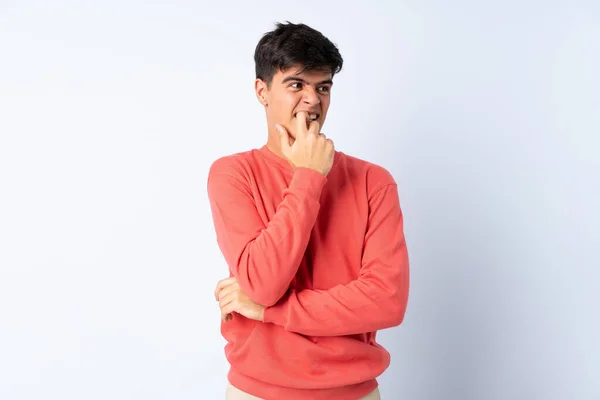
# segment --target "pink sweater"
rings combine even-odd
[[[243,292],[256,302],[266,306],[263,323],[235,314],[232,320],[221,325],[221,331],[227,342],[225,353],[231,367],[227,378],[237,388],[264,399],[356,399],[374,390],[378,384],[376,379],[390,364],[390,354],[376,342],[376,331],[400,325],[404,317],[409,293],[409,262],[396,183],[388,171],[381,167],[339,152],[335,153],[334,164],[327,177],[307,168],[294,168],[265,147],[220,158],[211,165],[208,180],[208,191],[218,244],[229,267],[231,275],[235,276]]]

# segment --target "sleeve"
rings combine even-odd
[[[265,308],[264,321],[283,326],[286,330],[313,336],[335,336],[371,332],[400,325],[404,318],[408,300],[409,284],[409,261],[403,227],[403,219],[396,184],[389,184],[377,192],[370,200],[370,216],[364,246],[361,270],[358,279],[345,285],[339,285],[327,290],[303,290],[298,292],[291,290],[275,306]]]
[[[319,198],[327,178],[316,171],[306,168],[296,168],[289,186],[283,192],[283,198],[271,220],[266,225],[258,213],[250,184],[235,169],[221,163],[214,163],[209,173],[207,188],[218,245],[229,267],[231,273],[237,280],[243,292],[255,302],[265,306],[273,305],[285,294],[298,269],[305,252],[320,207]]]

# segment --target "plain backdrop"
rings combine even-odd
[[[227,368],[219,326],[219,309],[212,296],[217,281],[227,276],[227,268],[217,247],[206,192],[207,169],[217,157],[261,146],[267,140],[264,112],[255,97],[253,52],[258,39],[278,21],[304,22],[320,30],[338,45],[345,60],[344,70],[336,76],[329,115],[323,131],[335,141],[337,149],[387,167],[397,180],[411,262],[411,291],[406,318],[400,327],[381,331],[379,339],[392,355],[392,364],[380,379],[383,400],[486,399],[600,400],[600,234],[600,4],[595,1],[303,1],[1,1],[0,6],[0,399],[121,400],[224,399]]]

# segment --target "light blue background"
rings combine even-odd
[[[7,400],[223,399],[227,369],[219,327],[219,311],[212,294],[216,282],[228,274],[215,240],[205,189],[208,165],[219,156],[262,145],[266,139],[265,116],[253,93],[253,49],[261,35],[279,21],[306,22],[337,42],[345,59],[345,69],[336,77],[331,110],[323,131],[345,152],[386,166],[398,181],[411,260],[411,293],[406,319],[400,327],[380,332],[380,342],[392,353],[392,365],[380,379],[383,400],[487,399],[600,399],[599,247],[600,209],[600,4],[596,1],[495,1],[284,2],[0,1],[0,399]]]

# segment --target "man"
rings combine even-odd
[[[330,103],[334,75],[342,69],[343,60],[336,46],[319,32],[303,24],[286,23],[263,35],[255,50],[256,75],[255,92],[266,113],[269,139],[263,147],[219,158],[211,165],[207,186],[218,244],[230,269],[230,277],[218,283],[214,294],[222,313],[221,331],[227,342],[225,353],[231,366],[228,377],[227,399],[293,400],[298,399],[380,399],[377,378],[390,364],[390,354],[376,342],[376,331],[400,325],[408,303],[409,265],[396,183],[388,171],[381,167],[334,150],[334,143],[321,132]]]

